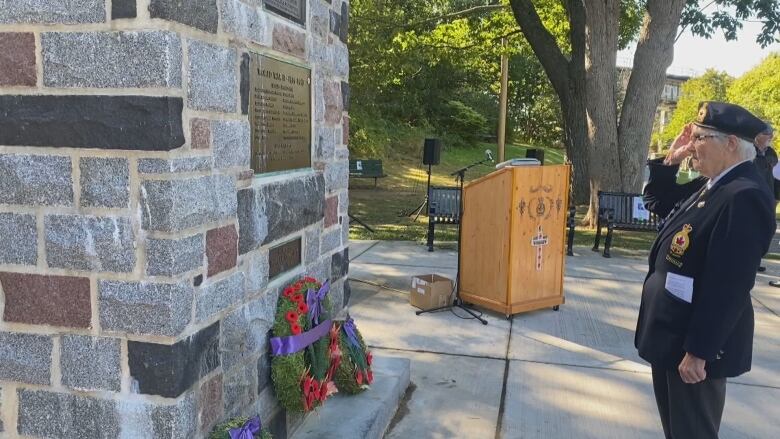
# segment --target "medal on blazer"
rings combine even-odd
[[[690,244],[690,239],[689,234],[692,230],[692,226],[689,224],[685,224],[681,231],[677,232],[674,236],[671,243],[670,249],[672,254],[678,258],[683,256]]]

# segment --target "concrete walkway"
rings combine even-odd
[[[544,310],[516,315],[511,320],[494,313],[483,311],[489,323],[486,327],[461,312],[446,312],[416,316],[407,299],[411,275],[436,273],[455,279],[456,252],[441,250],[429,254],[424,246],[405,242],[356,241],[350,245],[351,312],[368,343],[378,355],[411,359],[411,386],[385,438],[568,438],[663,438],[653,397],[649,367],[637,356],[633,346],[633,337],[646,261],[639,259],[605,259],[585,248],[575,248],[576,256],[567,258],[565,285],[566,302],[558,311]],[[767,281],[780,275],[780,261],[767,261],[768,274],[758,276],[754,297],[756,324],[753,371],[729,382],[721,438],[780,438],[780,289],[767,286]]]

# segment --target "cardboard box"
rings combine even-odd
[[[450,304],[451,299],[453,292],[453,281],[445,277],[433,274],[413,276],[411,281],[410,304],[415,307],[425,310]]]

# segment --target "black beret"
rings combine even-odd
[[[753,143],[756,136],[765,130],[767,126],[765,122],[755,116],[749,111],[738,105],[720,102],[700,102],[697,119],[694,123],[698,126],[713,129],[728,134],[735,135]]]

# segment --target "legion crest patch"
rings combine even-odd
[[[672,254],[677,257],[682,257],[690,244],[690,239],[689,234],[692,230],[692,226],[689,224],[685,224],[681,231],[677,232],[674,236],[671,243],[670,248]]]

